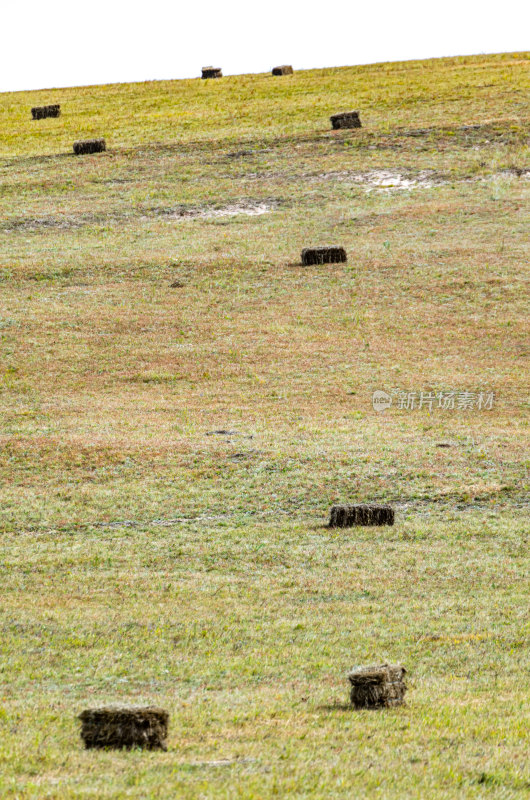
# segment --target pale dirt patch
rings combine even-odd
[[[334,180],[338,182],[350,182],[364,187],[367,194],[374,191],[388,193],[398,191],[408,191],[418,189],[432,188],[450,183],[476,181],[491,181],[499,178],[516,177],[526,180],[530,179],[530,170],[513,168],[499,171],[493,174],[474,177],[453,178],[449,179],[429,170],[425,170],[415,174],[405,173],[389,170],[375,170],[364,173],[346,171],[322,173],[316,176],[316,180]]]
[[[420,188],[430,188],[445,181],[433,180],[433,174],[428,172],[422,172],[414,177],[408,177],[398,172],[386,171],[374,171],[360,178],[359,182],[363,183],[366,187],[367,193],[374,191],[382,191],[387,192],[403,190],[410,190]]]
[[[200,209],[191,209],[171,215],[172,219],[187,219],[191,218],[210,219],[242,215],[247,216],[258,216],[269,213],[273,210],[273,204],[263,202],[249,203],[242,202],[228,205],[220,208]]]
[[[139,213],[133,209],[125,211],[110,211],[106,213],[69,215],[62,215],[35,217],[22,217],[0,222],[0,229],[4,232],[15,232],[21,230],[30,231],[42,229],[55,229],[66,230],[79,228],[89,225],[101,225],[124,224],[139,219],[143,221],[159,217],[178,220],[193,219],[210,219],[242,215],[247,216],[259,216],[270,212],[278,206],[278,201],[261,201],[244,200],[217,208],[205,207],[152,208]]]
[[[359,173],[347,171],[321,174],[317,178],[327,180],[336,180],[340,182],[350,182],[363,186],[367,194],[373,191],[386,192],[412,190],[420,188],[430,188],[448,182],[436,176],[434,172],[428,171],[422,171],[413,176],[390,170],[375,170],[365,173]]]

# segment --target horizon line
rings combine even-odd
[[[415,62],[422,63],[430,61],[437,61],[468,58],[479,58],[483,56],[499,56],[504,55],[508,56],[519,55],[530,59],[530,50],[515,50],[513,51],[503,51],[455,54],[440,56],[431,56],[423,58],[399,59],[386,61],[362,62],[355,64],[329,65],[325,66],[294,68],[295,73],[302,72],[331,70],[373,67],[377,67],[387,64],[411,64]],[[100,83],[72,84],[61,86],[55,86],[10,90],[0,90],[0,96],[4,95],[21,94],[33,92],[41,92],[62,91],[70,89],[85,89],[101,87],[121,86],[150,83],[162,83],[197,80],[202,79],[200,75],[186,77],[164,78],[149,78],[141,80],[121,81],[112,81]],[[262,72],[239,72],[225,74],[223,78],[250,76],[264,76],[270,74],[270,70]]]

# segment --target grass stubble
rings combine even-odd
[[[528,438],[526,243],[528,180],[528,53],[299,72],[280,82],[268,75],[5,94],[0,103],[1,480],[0,793],[7,798],[238,797],[520,798],[528,793]],[[171,712],[168,753],[84,752],[75,715],[82,709],[111,703],[161,706]],[[347,673],[354,665],[403,662],[409,687],[406,706],[381,712],[348,709]],[[374,389],[496,392],[491,410],[371,409]],[[333,502],[390,502],[397,510],[394,527],[333,530],[324,527]],[[348,263],[301,267],[301,248],[332,243],[346,247]],[[359,107],[363,129],[330,132],[329,114]],[[76,159],[70,152],[72,140],[106,136],[108,152]],[[60,118],[32,122],[30,109],[49,100],[62,103]],[[210,214],[234,206],[270,208],[259,216]],[[396,174],[395,186],[377,189],[370,177],[383,171]]]

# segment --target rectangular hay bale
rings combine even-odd
[[[360,128],[361,126],[360,116],[358,111],[351,111],[349,112],[344,112],[335,114],[330,117],[331,124],[333,129],[352,128]]]
[[[94,139],[74,142],[73,147],[74,154],[78,155],[98,153],[106,150],[106,141],[101,137],[100,139]]]
[[[338,527],[342,528],[356,526],[372,526],[393,525],[395,520],[395,513],[393,508],[388,505],[359,504],[355,505],[336,505],[331,508],[329,524],[330,528]]]
[[[54,104],[38,107],[33,107],[31,110],[33,120],[37,120],[45,118],[55,118],[60,116],[60,104]]]
[[[130,749],[136,747],[151,750],[158,749],[167,750],[166,742],[168,731],[169,716],[168,712],[160,708],[150,706],[146,707],[106,707],[84,710],[78,717],[82,724],[81,736],[87,749],[98,748]]]
[[[353,669],[348,676],[351,687],[350,694],[351,703],[356,708],[378,708],[398,706],[403,704],[407,687],[404,681],[406,669],[400,665],[396,666],[385,664],[378,666]]]
[[[301,255],[301,260],[303,265],[322,264],[347,262],[347,256],[344,248],[339,246],[325,246],[327,247],[303,248]]]
[[[202,76],[201,74],[202,79],[219,78],[223,77],[221,68],[217,68],[210,66],[202,68]]]
[[[290,65],[281,65],[283,66],[274,67],[272,70],[272,76],[280,76],[293,74],[293,67]]]

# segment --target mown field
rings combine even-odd
[[[307,71],[280,78],[263,75],[0,94],[0,571],[0,796],[8,798],[386,798],[518,798],[528,795],[529,654],[528,649],[528,232],[530,55],[518,53]],[[83,708],[117,702],[160,704],[172,714],[167,753],[83,751],[76,716]],[[351,711],[346,676],[352,665],[402,662],[409,672],[407,706],[383,712]],[[398,513],[395,527],[331,530],[325,526],[332,502],[390,501]],[[348,251],[347,264],[301,267],[301,248],[326,243],[342,244]],[[330,131],[329,114],[359,108],[363,129]],[[107,152],[75,158],[73,140],[104,135]],[[30,108],[47,102],[62,104],[61,118],[31,121]],[[420,393],[454,397],[454,409],[420,403]],[[393,406],[381,413],[371,407],[374,390],[390,392]]]

